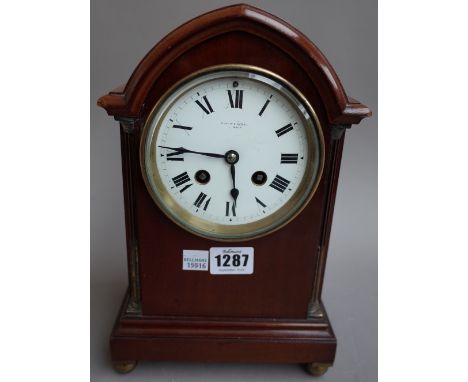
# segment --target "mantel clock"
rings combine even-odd
[[[334,361],[336,340],[320,296],[322,286],[345,130],[371,114],[367,107],[347,96],[334,70],[320,51],[301,33],[283,21],[259,9],[246,5],[235,5],[213,11],[186,23],[168,35],[142,59],[125,85],[100,98],[97,104],[120,122],[129,286],[110,339],[112,361],[119,372],[129,372],[139,360],[160,360],[304,363],[311,374],[323,374]]]

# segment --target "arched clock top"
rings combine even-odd
[[[303,70],[313,84],[325,108],[327,119],[330,124],[349,125],[359,123],[362,119],[371,115],[370,109],[347,95],[334,69],[322,53],[306,36],[284,21],[260,9],[244,4],[238,4],[215,10],[187,22],[169,34],[148,52],[136,68],[127,83],[99,99],[97,103],[118,120],[123,117],[138,118],[155,82],[159,80],[164,72],[182,56],[208,40],[224,36],[234,32],[242,32],[266,41],[279,51],[292,58]],[[250,64],[254,58],[245,57],[237,59],[239,64]],[[190,70],[194,71],[202,67],[191,67]],[[274,70],[274,68],[265,67],[265,69]]]

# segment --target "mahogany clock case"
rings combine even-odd
[[[126,105],[118,105],[118,91],[99,101],[111,115],[124,119],[132,116],[135,131],[129,134],[124,123],[121,130],[128,249],[138,241],[139,269],[145,271],[138,281],[140,315],[153,318],[146,329],[141,326],[141,320],[126,315],[126,301],[123,306],[122,319],[126,322],[117,329],[117,334],[130,336],[143,333],[153,336],[171,333],[175,336],[187,325],[192,325],[194,332],[214,333],[227,336],[243,327],[247,339],[252,326],[258,325],[264,333],[255,339],[260,343],[265,339],[264,347],[233,345],[229,351],[219,352],[219,344],[201,343],[193,345],[198,354],[194,356],[178,355],[180,339],[164,342],[165,352],[150,350],[155,347],[143,340],[135,344],[134,356],[138,359],[171,359],[303,362],[314,361],[333,363],[335,342],[333,333],[325,315],[311,326],[299,328],[309,314],[310,302],[314,295],[319,299],[322,287],[324,266],[328,244],[340,163],[345,133],[332,128],[332,124],[342,126],[357,123],[369,113],[364,106],[351,99],[343,99],[344,107],[340,110],[339,103],[320,81],[312,81],[318,70],[309,64],[303,52],[282,35],[248,21],[228,17],[223,24],[211,25],[207,30],[216,32],[208,39],[198,30],[189,42],[197,49],[180,48],[178,54],[166,59],[172,61],[163,64],[164,75],[154,74],[154,81],[141,82],[138,90],[127,89]],[[323,127],[327,153],[324,176],[313,199],[296,219],[274,234],[242,243],[256,249],[256,269],[268,269],[269,272],[259,272],[250,278],[201,278],[196,274],[182,273],[180,265],[180,255],[183,249],[206,249],[221,243],[194,236],[176,226],[156,208],[146,189],[138,169],[138,150],[141,127],[155,102],[175,82],[197,70],[226,63],[239,63],[262,67],[285,78],[299,88],[313,106]],[[129,359],[123,348],[134,345],[130,340],[114,345],[113,358]],[[157,322],[161,316],[180,317],[172,320],[172,328],[164,330],[164,320]],[[283,320],[283,326],[268,329],[268,319]],[[203,318],[218,317],[223,324],[221,329]],[[179,30],[180,36],[175,36],[177,43],[169,41],[165,49],[182,41],[184,31]],[[280,347],[266,340],[268,336],[284,340]],[[316,346],[317,333],[330,348]],[[189,324],[184,320],[188,317],[201,317]],[[325,325],[327,334],[320,332],[320,325]],[[224,303],[226,294],[230,296],[229,304]],[[222,28],[228,32],[219,33],[215,28]],[[297,345],[298,338],[304,340],[301,346]],[[202,301],[192,298],[199,295]],[[160,55],[158,63],[165,59]]]

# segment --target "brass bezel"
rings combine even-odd
[[[296,217],[306,206],[315,193],[321,179],[324,167],[325,149],[323,134],[320,122],[314,110],[302,93],[285,79],[270,71],[255,66],[239,64],[226,64],[213,66],[197,71],[174,84],[160,99],[154,106],[146,119],[140,142],[140,165],[144,181],[148,191],[156,204],[173,222],[188,231],[198,236],[213,240],[234,242],[250,240],[267,235],[283,227]],[[146,149],[148,142],[148,135],[151,131],[149,145],[150,147],[157,138],[161,123],[171,106],[177,99],[167,106],[157,122],[156,126],[151,130],[152,123],[159,110],[181,86],[198,77],[220,72],[234,72],[252,74],[262,76],[262,82],[283,92],[288,100],[300,109],[300,114],[306,128],[306,133],[308,148],[308,158],[303,179],[294,194],[283,207],[266,217],[254,222],[238,225],[227,225],[209,222],[190,213],[178,204],[165,188],[159,176],[154,151],[150,151],[149,162],[147,166]],[[313,168],[311,159],[318,155],[318,163]],[[313,144],[314,133],[318,147]],[[307,121],[304,111],[311,117]],[[275,83],[263,81],[266,78]],[[311,174],[314,169],[315,176]]]

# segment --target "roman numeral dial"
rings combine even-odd
[[[235,90],[235,95],[233,98],[233,92],[230,90],[228,90],[228,95],[231,109],[232,108],[238,108],[242,109],[243,99],[243,90]]]
[[[182,155],[182,153],[176,152],[171,152],[166,154],[166,160],[169,161],[184,161],[184,157],[180,156]]]
[[[268,206],[258,198],[256,196],[255,199],[256,203],[260,205],[260,206],[264,208]]]
[[[279,175],[276,175],[276,176],[272,182],[271,181],[270,187],[271,187],[278,191],[282,193],[285,191],[290,183],[290,181]]]
[[[184,172],[172,178],[173,183],[174,183],[177,188],[183,186],[180,190],[181,194],[194,184],[188,182],[192,181],[191,180],[187,172]]]
[[[201,191],[194,203],[194,205],[198,208],[200,208],[207,197],[207,195],[202,192]],[[205,211],[206,211],[211,200],[211,198],[208,198],[204,204],[203,209]]]
[[[226,203],[225,212],[225,216],[227,217],[231,216],[231,215],[235,217],[236,215],[236,208],[234,204],[228,201]]]
[[[180,125],[173,125],[172,127],[175,129],[190,130],[191,130],[194,128],[192,127]]]
[[[289,132],[293,130],[293,127],[291,123],[290,123],[285,126],[275,131],[277,136],[280,137]]]
[[[201,100],[196,100],[195,103],[208,115],[214,112],[214,111],[207,97],[208,96],[203,96]]]
[[[268,98],[262,107],[258,115],[261,116],[262,116],[265,110],[269,104],[270,102],[271,97],[272,99],[272,95],[270,95],[269,100]]]
[[[281,157],[281,164],[297,164],[298,162],[298,154],[283,154],[282,152]]]

